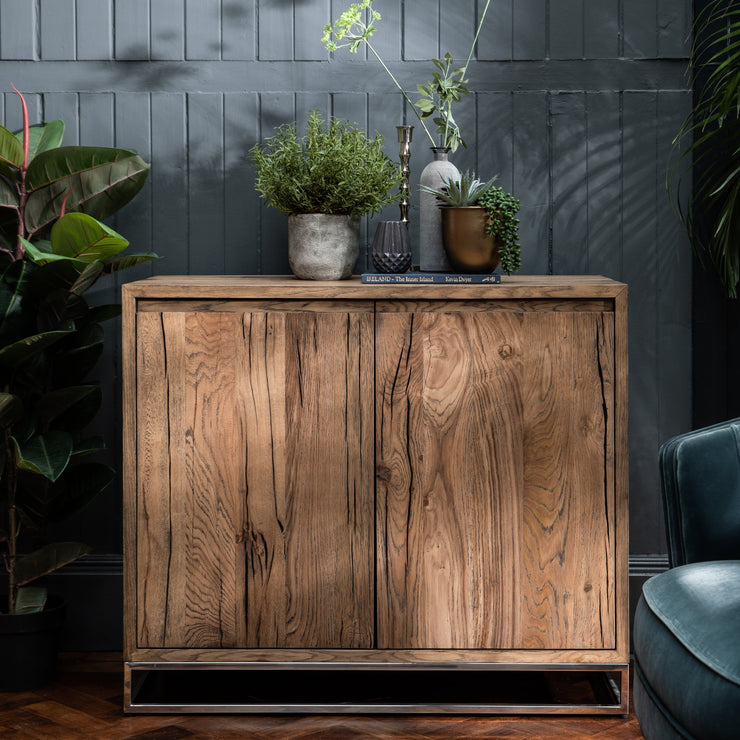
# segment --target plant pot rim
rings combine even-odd
[[[360,219],[361,215],[349,214],[338,214],[319,212],[301,212],[299,213],[295,213],[289,214],[289,218],[296,217],[316,217],[320,216],[326,218]]]
[[[6,634],[11,633],[23,633],[36,631],[40,626],[57,617],[61,620],[67,607],[67,600],[59,594],[49,594],[44,609],[39,612],[35,612],[16,614],[10,614],[5,611],[0,611],[0,633]],[[7,601],[7,594],[0,595],[0,599],[5,598],[4,605]]]

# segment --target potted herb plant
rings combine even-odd
[[[333,118],[325,123],[317,111],[310,111],[306,136],[298,137],[295,123],[279,126],[275,135],[250,150],[250,156],[256,167],[256,189],[269,205],[289,216],[289,260],[291,269],[297,277],[304,279],[333,280],[346,278],[351,275],[359,254],[360,216],[377,213],[385,206],[399,199],[401,194],[396,192],[401,180],[401,170],[382,151],[383,137],[379,134],[372,139],[350,122]]]
[[[519,234],[519,220],[516,216],[521,203],[513,196],[494,184],[496,176],[485,183],[469,173],[465,173],[458,178],[452,177],[445,178],[440,188],[425,187],[425,191],[437,198],[441,212],[444,249],[453,268],[460,272],[492,272],[500,264],[503,271],[510,275],[518,270],[521,265]]]
[[[48,542],[49,527],[78,511],[111,482],[115,472],[105,464],[87,459],[88,455],[104,448],[103,439],[86,435],[85,428],[97,411],[102,397],[98,384],[89,378],[104,345],[101,322],[120,314],[120,305],[91,306],[84,296],[100,277],[154,259],[154,254],[121,255],[129,242],[101,222],[131,199],[142,188],[150,166],[129,150],[95,147],[61,146],[65,123],[59,120],[31,128],[25,101],[21,94],[24,127],[18,135],[0,126],[0,514],[0,550],[7,575],[7,604],[0,611],[0,690],[27,690],[53,679],[56,657],[56,638],[64,607],[46,592],[44,576],[90,551],[80,542]]]

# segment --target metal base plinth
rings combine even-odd
[[[392,665],[375,665],[239,663],[157,664],[127,663],[125,670],[125,711],[133,713],[362,714],[627,714],[628,666],[590,667],[502,667],[495,665]]]

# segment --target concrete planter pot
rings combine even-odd
[[[289,216],[289,261],[291,269],[297,278],[311,280],[337,280],[349,278],[352,274],[359,255],[360,216],[317,214],[295,214]]]

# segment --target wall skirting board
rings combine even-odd
[[[62,649],[73,651],[122,650],[122,592],[123,562],[120,554],[97,554],[93,553],[67,566],[50,578],[52,589],[65,595],[69,601],[67,622],[62,638]],[[629,559],[630,615],[634,612],[643,584],[647,579],[668,569],[668,556],[659,554],[632,554]]]

